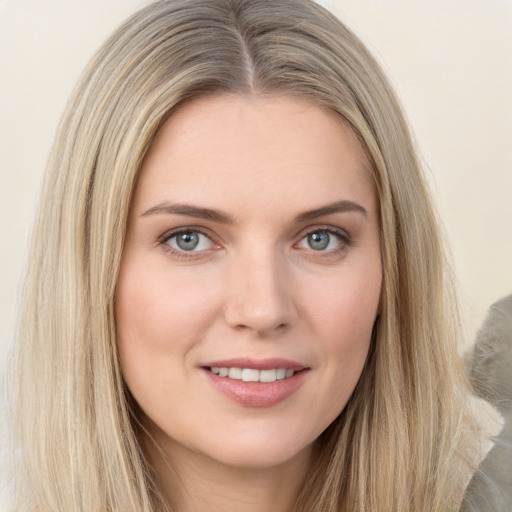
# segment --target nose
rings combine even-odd
[[[228,298],[225,310],[226,321],[232,328],[249,331],[264,337],[271,337],[286,330],[295,323],[298,317],[297,309],[294,299],[293,286],[285,261],[280,260],[278,256],[272,252],[267,255],[254,253],[242,255],[232,265],[228,286]]]

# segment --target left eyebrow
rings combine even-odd
[[[364,207],[357,203],[349,200],[343,200],[304,212],[296,216],[294,220],[297,223],[312,220],[324,216],[337,213],[350,212],[357,212],[363,214],[366,218],[368,215],[367,211]]]

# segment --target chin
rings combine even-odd
[[[244,436],[238,439],[234,436],[226,437],[230,441],[217,444],[209,449],[205,446],[200,452],[227,466],[248,469],[267,469],[280,466],[298,460],[303,461],[308,458],[315,439],[306,439],[302,436],[295,438],[290,436],[290,432],[285,431],[278,435],[268,432],[269,436],[264,434]]]
[[[272,447],[244,448],[234,451],[229,451],[218,456],[217,461],[227,466],[250,470],[266,470],[288,464],[294,464],[292,462],[310,458],[309,457],[311,451],[312,443],[298,449],[275,449]]]

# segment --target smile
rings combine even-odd
[[[225,397],[245,407],[258,408],[272,407],[286,400],[296,393],[309,378],[311,367],[299,362],[287,359],[277,358],[260,360],[249,358],[233,358],[224,360],[211,361],[201,367],[210,384]]]
[[[254,382],[269,383],[292,377],[295,372],[293,369],[289,369],[281,368],[260,370],[251,368],[225,367],[211,367],[210,369],[211,373],[227,378],[237,380],[241,380],[244,382]]]

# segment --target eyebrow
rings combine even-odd
[[[294,220],[297,223],[312,220],[320,217],[337,213],[350,212],[357,212],[363,214],[366,218],[368,214],[366,209],[358,203],[348,200],[344,200],[336,202],[311,210],[307,211],[296,216]]]
[[[141,216],[145,216],[155,214],[175,214],[199,218],[225,224],[230,224],[234,223],[234,219],[231,215],[222,212],[218,210],[200,207],[184,204],[172,204],[167,202],[163,202],[145,211]]]
[[[233,224],[235,220],[233,216],[218,210],[214,209],[199,207],[192,205],[177,203],[179,204],[172,204],[165,201],[143,212],[141,216],[146,216],[154,214],[175,214],[204,219],[223,224]],[[301,213],[294,218],[294,223],[299,223],[315,219],[320,217],[337,213],[350,212],[357,212],[367,216],[367,211],[364,207],[357,203],[349,200],[343,200]]]

